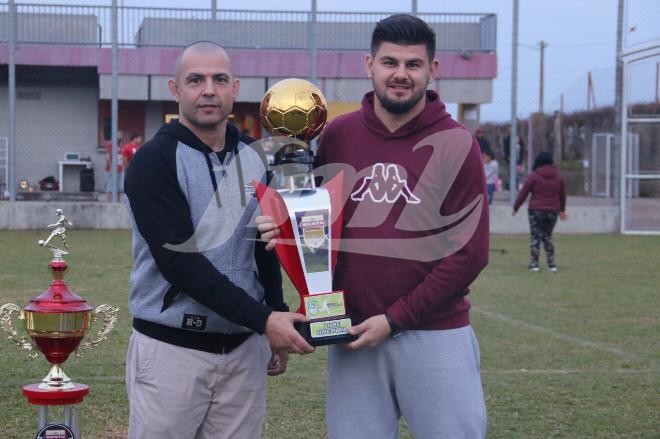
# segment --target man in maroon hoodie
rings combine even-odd
[[[529,270],[539,272],[539,263],[540,243],[543,242],[547,258],[548,268],[552,273],[557,271],[552,233],[557,221],[558,215],[561,220],[566,220],[565,208],[566,200],[565,184],[553,162],[552,153],[544,151],[538,154],[533,165],[533,170],[526,179],[518,195],[513,207],[514,216],[527,197],[531,192],[531,198],[528,208],[528,215],[530,226],[530,260]]]
[[[479,349],[469,318],[468,288],[488,261],[488,202],[479,145],[469,132],[450,117],[437,93],[426,89],[439,70],[435,54],[435,34],[424,21],[403,13],[379,21],[372,35],[371,53],[365,58],[365,69],[375,89],[364,96],[360,110],[334,119],[322,135],[315,174],[327,179],[340,170],[344,171],[346,186],[342,239],[333,281],[335,289],[345,291],[348,310],[355,326],[349,331],[359,339],[345,345],[328,348],[328,390],[326,411],[329,439],[377,438],[393,439],[399,436],[399,418],[404,418],[417,438],[474,439],[486,436],[486,413],[480,376]],[[270,218],[261,216],[259,229],[266,241],[278,235]]]

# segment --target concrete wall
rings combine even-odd
[[[158,45],[163,46],[183,46],[199,40],[209,40],[217,42],[228,48],[245,47],[252,47],[278,49],[306,49],[308,38],[308,23],[304,21],[276,21],[243,19],[237,20],[216,20],[145,17],[135,38],[138,46]],[[343,22],[339,20],[331,22],[317,21],[317,48],[321,50],[327,49],[336,50],[369,50],[372,32],[375,24],[381,17],[374,16],[372,22]],[[483,29],[480,23],[456,22],[454,23],[429,23],[436,33],[437,50],[493,50],[488,45],[492,44],[483,38],[483,32],[495,34],[492,28]]]
[[[77,85],[73,83],[66,85],[52,85],[44,84],[17,85],[16,118],[16,180],[26,179],[33,185],[46,176],[54,176],[58,178],[58,160],[64,160],[64,152],[79,152],[81,157],[90,157],[94,164],[97,187],[104,182],[105,155],[97,152],[98,140],[98,88],[90,84]],[[65,175],[65,189],[80,190],[79,177],[80,168],[67,168]],[[0,137],[7,137],[9,120],[5,111],[0,111]],[[6,109],[8,105],[6,86],[0,86],[0,108]]]
[[[619,209],[615,206],[576,206],[568,204],[567,211],[568,219],[564,221],[559,221],[555,229],[555,233],[577,234],[596,233],[617,233],[619,229]],[[524,234],[529,233],[529,225],[526,206],[521,207],[517,214],[513,217],[511,207],[507,205],[493,205],[490,209],[490,221],[491,233],[498,234]]]
[[[23,43],[42,43],[46,42],[51,44],[62,43],[99,44],[99,28],[97,16],[90,14],[74,14],[18,13],[17,40]],[[8,41],[8,34],[9,14],[5,12],[0,12],[0,41]]]
[[[163,106],[162,102],[147,102],[145,106],[145,141],[151,139],[155,135],[157,131],[164,123],[163,118]]]
[[[47,224],[52,223],[55,217],[55,208],[61,208],[74,224],[74,228],[105,229],[117,229],[130,228],[130,217],[124,203],[86,202],[0,202],[0,230],[8,229],[12,230],[21,229],[46,229]],[[566,211],[570,218],[566,221],[560,221],[556,229],[556,233],[563,234],[608,233],[617,233],[619,229],[619,212],[616,206],[574,206],[570,205]],[[495,234],[529,234],[529,229],[526,211],[523,207],[515,217],[511,217],[511,208],[506,205],[496,205],[491,207],[491,232]]]
[[[125,100],[146,101],[150,99],[149,91],[149,79],[148,75],[118,75],[118,100]],[[99,99],[112,99],[112,75],[101,74],[99,77]]]

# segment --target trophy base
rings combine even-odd
[[[338,332],[346,330],[341,325],[342,321],[348,320],[350,326],[350,319],[345,318],[341,319],[331,319],[294,323],[296,329],[311,346],[322,346],[336,344],[347,343],[356,340],[358,336],[349,334],[345,332]],[[326,326],[319,330],[313,326]],[[320,330],[323,333],[319,334]]]

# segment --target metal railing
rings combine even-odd
[[[120,47],[168,46],[173,47],[182,46],[194,41],[205,39],[216,41],[229,48],[308,49],[308,35],[312,14],[306,11],[269,11],[225,10],[140,7],[118,7],[118,43]],[[110,46],[112,41],[111,30],[112,6],[22,4],[16,4],[17,18],[17,44],[64,44]],[[494,51],[496,47],[496,18],[494,14],[420,13],[421,17],[436,31],[438,50],[455,51]],[[391,13],[333,12],[316,12],[317,47],[321,50],[367,50],[374,24]],[[8,42],[9,14],[7,1],[0,4],[0,42]]]

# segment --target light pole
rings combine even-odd
[[[544,113],[544,56],[545,48],[549,45],[542,40],[539,42],[540,52],[540,72],[539,95],[539,113],[542,114]]]

